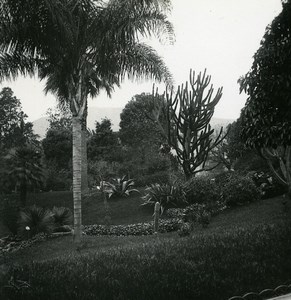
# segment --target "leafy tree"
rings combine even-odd
[[[155,101],[158,101],[162,106],[163,99],[162,97],[156,98],[152,95],[143,93],[139,95],[136,95],[127,103],[125,107],[122,111],[120,117],[120,127],[119,134],[121,141],[123,145],[131,146],[142,145],[157,145],[159,148],[161,144],[166,142],[165,136],[163,135],[157,122],[150,117],[150,113],[154,108],[156,106]],[[160,114],[159,121],[164,127],[166,119]]]
[[[190,82],[178,87],[177,91],[174,95],[173,88],[165,92],[166,102],[166,107],[161,107],[158,103],[152,114],[153,118],[157,121],[167,137],[168,143],[176,152],[178,161],[184,172],[186,179],[189,179],[197,173],[203,171],[209,170],[206,166],[207,157],[211,150],[221,142],[224,137],[222,128],[213,142],[212,137],[214,131],[209,124],[214,112],[214,108],[219,101],[222,95],[222,88],[218,89],[216,94],[212,100],[213,88],[211,85],[205,96],[204,92],[210,83],[211,76],[206,76],[206,69],[203,74],[199,73],[195,80],[195,71],[190,71]],[[159,120],[162,110],[165,112],[167,120],[167,127],[164,129]]]
[[[109,119],[105,118],[100,122],[96,122],[95,129],[91,133],[88,143],[88,157],[92,160],[105,160],[115,161],[118,155],[116,155],[119,150],[119,144],[117,134],[113,132],[111,126],[113,125]]]
[[[169,152],[161,154],[161,149],[167,141],[164,134],[160,131],[160,123],[164,128],[166,121],[165,116],[161,114],[158,122],[151,117],[151,113],[157,105],[156,102],[162,107],[164,100],[163,96],[157,97],[152,96],[154,95],[142,93],[141,95],[136,95],[127,103],[120,116],[121,117],[119,135],[123,149],[124,162],[123,164],[125,171],[124,173],[129,174],[135,178],[147,175],[152,175],[157,172],[161,171],[168,170],[171,164],[169,158]]]
[[[63,107],[58,107],[54,110],[50,109],[48,109],[47,113],[49,124],[50,129],[61,130],[67,129],[66,130],[71,132],[72,130],[72,121],[71,114],[68,107],[66,106],[61,106]]]
[[[260,47],[255,54],[253,63],[250,71],[243,77],[239,80],[241,91],[243,90],[249,95],[245,106],[241,113],[242,125],[242,138],[247,146],[258,149],[267,161],[271,169],[277,177],[288,188],[291,199],[291,104],[290,96],[291,90],[291,58],[290,54],[291,48],[291,0],[282,2],[283,10],[273,21],[267,28],[261,43]],[[280,168],[277,169],[274,164],[279,164]]]
[[[143,1],[121,0],[98,1],[88,0],[53,0],[49,1],[41,0],[24,1],[20,0],[3,0],[0,6],[2,18],[0,22],[0,46],[2,53],[0,60],[0,78],[9,77],[13,78],[19,74],[34,74],[37,68],[40,79],[47,79],[46,90],[54,92],[58,97],[60,101],[69,103],[72,114],[73,146],[73,184],[75,239],[78,243],[81,239],[81,184],[82,122],[85,116],[88,95],[96,96],[103,87],[109,94],[115,85],[119,85],[122,79],[128,75],[135,78],[140,77],[150,77],[159,80],[169,79],[170,75],[162,60],[152,48],[139,41],[138,37],[156,34],[160,37],[162,33],[171,39],[173,35],[172,25],[168,21],[164,13],[169,7],[169,0],[147,0]]]
[[[32,142],[37,137],[33,134],[32,123],[28,122],[26,124],[25,120],[27,117],[23,111],[21,105],[20,100],[13,96],[13,91],[7,87],[2,89],[0,93],[0,148],[2,151],[6,151],[16,146],[23,145],[27,142]]]
[[[46,136],[42,141],[42,145],[46,162],[49,164],[53,163],[57,166],[59,170],[64,169],[71,169],[70,165],[72,157],[72,133],[65,128],[59,129],[49,128],[46,134]]]

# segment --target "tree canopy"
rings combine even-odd
[[[35,140],[36,136],[33,134],[32,123],[29,122],[25,122],[27,116],[22,110],[20,100],[13,95],[13,91],[9,88],[5,86],[0,93],[0,148],[2,151],[6,151],[14,147],[17,147],[23,145],[27,142]]]
[[[164,134],[161,131],[158,123],[151,119],[149,116],[151,112],[155,106],[155,101],[163,102],[163,97],[156,98],[152,95],[143,93],[139,95],[136,95],[127,103],[120,116],[120,127],[119,134],[121,141],[123,145],[134,146],[145,144],[154,144],[159,146],[166,141]],[[165,127],[165,119],[161,115],[159,120]]]
[[[255,54],[253,63],[250,71],[243,77],[239,80],[241,89],[249,95],[245,106],[241,113],[241,117],[243,126],[242,131],[242,135],[247,145],[258,148],[267,147],[276,147],[282,145],[291,145],[291,97],[290,99],[291,90],[291,1],[289,0],[282,3],[283,7],[282,11],[267,28],[259,48]]]
[[[242,137],[247,146],[258,149],[266,159],[271,169],[277,177],[289,190],[289,195],[291,199],[291,97],[291,21],[291,0],[282,2],[283,7],[282,11],[267,28],[259,48],[255,54],[251,70],[243,77],[239,80],[241,91],[245,91],[248,95],[247,102],[241,113],[242,129]],[[276,169],[276,163],[280,168]]]

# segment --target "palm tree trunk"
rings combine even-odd
[[[87,151],[87,132],[84,130],[82,130],[82,180],[81,185],[82,193],[87,192],[88,190],[88,170]]]
[[[82,120],[82,176],[81,187],[82,193],[87,192],[88,190],[88,170],[87,151],[87,119],[88,111],[88,107],[86,104],[86,106]]]
[[[81,228],[82,221],[81,208],[81,182],[82,160],[82,128],[81,119],[76,116],[72,117],[73,141],[73,192],[74,214],[74,242],[81,243],[81,237],[82,233]]]

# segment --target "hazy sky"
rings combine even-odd
[[[172,0],[173,6],[172,12],[169,18],[174,25],[176,38],[175,45],[161,45],[155,41],[151,42],[165,61],[174,77],[176,86],[188,80],[190,68],[198,72],[207,68],[207,73],[212,76],[211,81],[216,89],[223,85],[223,95],[216,108],[215,117],[237,119],[246,99],[246,95],[239,95],[238,78],[250,69],[252,62],[252,57],[258,48],[266,27],[282,9],[280,0]],[[10,85],[16,96],[20,99],[25,113],[29,116],[29,120],[32,121],[44,115],[49,107],[54,107],[56,101],[53,95],[45,96],[43,92],[44,83],[30,78],[20,78],[14,82],[2,82],[0,88]],[[110,100],[103,92],[98,97],[89,100],[89,106],[110,107],[123,107],[135,95],[143,92],[151,93],[153,82],[137,83],[125,80],[120,90],[117,87]],[[163,92],[164,86],[160,85],[159,90]]]

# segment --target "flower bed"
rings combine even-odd
[[[131,235],[136,236],[145,235],[149,235],[153,234],[153,221],[148,223],[141,223],[126,225],[114,225],[110,226],[102,225],[87,225],[83,227],[83,232],[88,235],[96,235],[98,236],[105,235],[126,236]],[[159,232],[162,233],[176,231],[180,228],[181,220],[176,218],[168,220],[160,220],[159,228]]]

